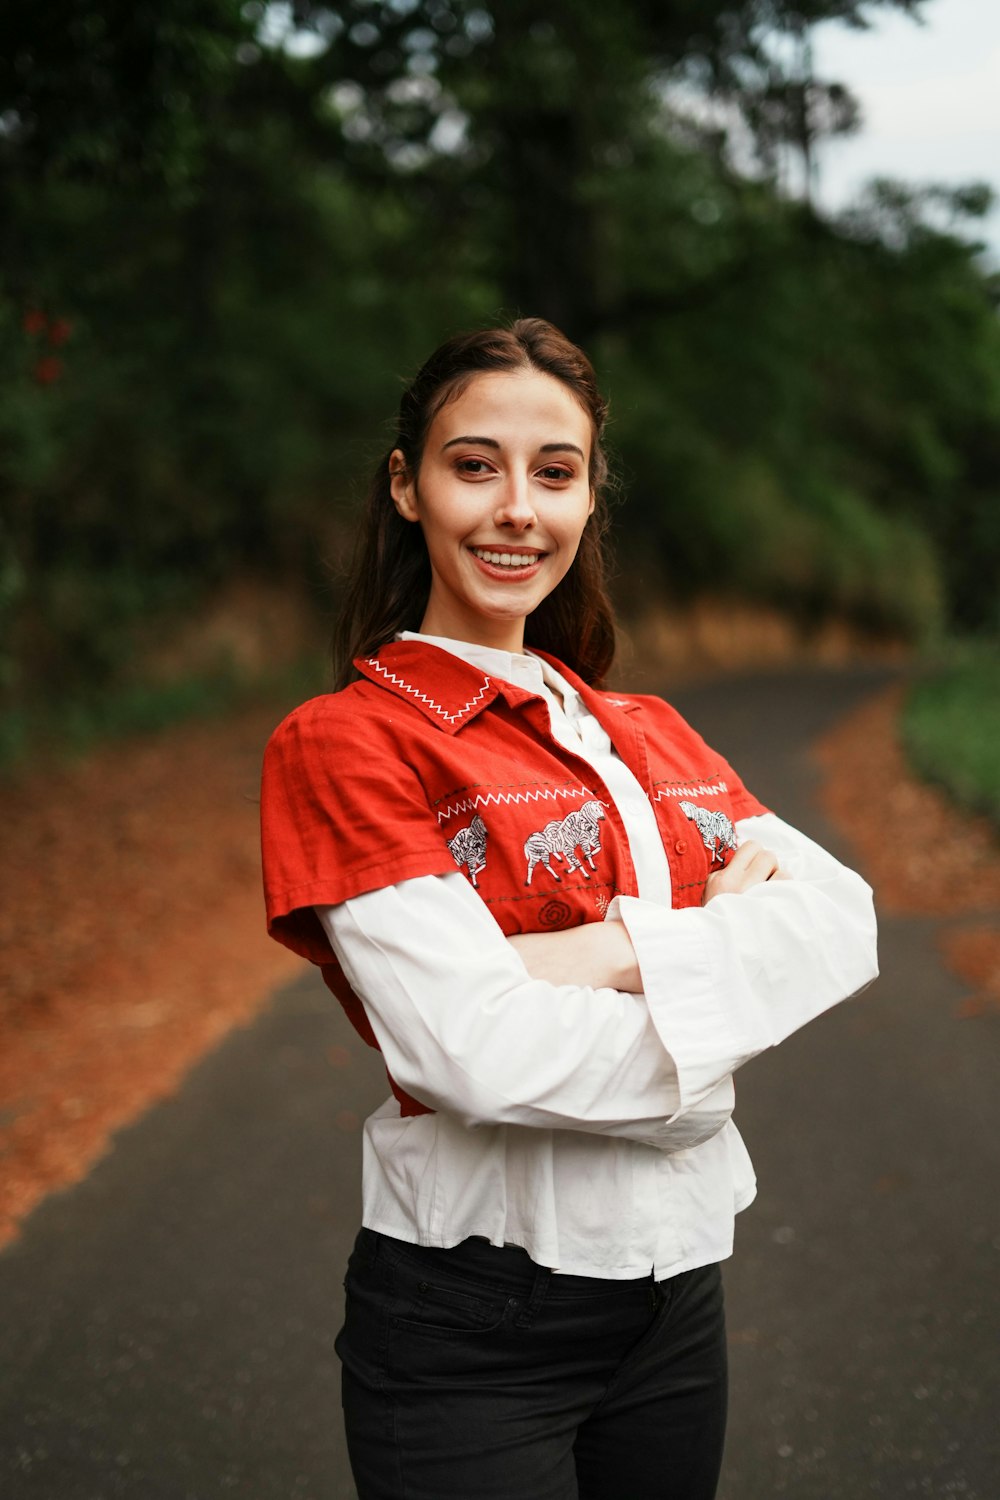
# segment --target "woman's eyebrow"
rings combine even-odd
[[[461,435],[449,440],[442,445],[442,451],[457,444],[473,444],[499,450],[501,445],[497,440],[485,436],[469,435]],[[538,451],[542,453],[571,452],[578,455],[583,460],[585,455],[578,445],[568,442],[554,442],[541,445]]]
[[[472,444],[484,446],[499,450],[501,444],[496,440],[485,436],[463,435],[447,441],[442,447],[442,451],[455,444]]]
[[[568,452],[572,452],[576,454],[583,460],[585,456],[582,450],[575,444],[566,442],[544,444],[540,447],[539,451],[543,453]]]

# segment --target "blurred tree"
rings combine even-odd
[[[472,217],[489,230],[499,287],[507,305],[541,311],[582,341],[618,316],[621,308],[601,296],[608,239],[592,180],[629,167],[635,148],[656,120],[671,83],[726,105],[752,129],[761,160],[773,165],[777,142],[793,141],[808,160],[820,135],[853,129],[857,110],[844,88],[801,76],[809,26],[832,18],[863,27],[873,11],[890,7],[916,14],[925,0],[673,0],[635,0],[612,8],[586,0],[507,0],[406,0],[382,5],[360,0],[331,4],[301,0],[285,9],[292,35],[316,37],[312,73],[340,104],[351,165],[366,176],[404,168],[412,175],[430,173],[456,191],[448,209]],[[794,38],[798,48],[790,56],[780,39]],[[441,172],[448,156],[456,170]],[[276,7],[260,7],[262,21]]]
[[[252,44],[253,28],[238,0],[171,0],[166,4],[131,3],[127,0],[41,0],[40,4],[7,6],[0,15],[0,98],[3,108],[3,162],[5,170],[102,181],[108,187],[120,183],[175,183],[196,176],[200,157],[211,136],[213,105],[226,90],[238,51]]]
[[[10,699],[115,680],[139,632],[245,568],[314,579],[350,525],[343,503],[370,458],[401,377],[448,331],[517,310],[548,315],[590,346],[612,391],[615,440],[627,460],[631,510],[621,538],[658,590],[756,593],[808,614],[839,608],[886,628],[920,631],[936,618],[943,588],[949,618],[972,628],[997,620],[997,289],[962,232],[989,205],[982,191],[911,190],[883,183],[841,223],[826,222],[809,201],[816,140],[856,124],[856,106],[841,87],[812,76],[809,27],[832,17],[857,26],[888,5],[917,14],[919,1],[626,0],[612,10],[588,0],[344,0],[335,4],[160,0],[159,5],[50,0],[0,16],[0,627]]]

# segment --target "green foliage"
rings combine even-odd
[[[910,690],[902,717],[903,740],[909,759],[920,774],[944,786],[957,801],[972,810],[988,814],[1000,830],[1000,639],[984,639],[954,644]]]
[[[174,680],[113,683],[103,688],[71,691],[59,699],[22,707],[0,719],[0,777],[16,775],[28,756],[51,755],[61,758],[84,754],[103,741],[150,734],[182,721],[218,719],[244,707],[274,703],[276,718],[300,701],[329,690],[330,668],[327,658],[311,653],[271,671],[250,674],[225,661],[207,671],[198,671]]]
[[[127,185],[154,181],[173,186],[195,176],[212,131],[211,107],[227,90],[235,50],[252,42],[252,27],[239,0],[171,0],[168,5],[135,4],[130,0],[47,0],[43,6],[6,6],[0,19],[0,86],[5,112],[4,140],[10,164],[31,174],[83,180],[98,178]]]
[[[284,577],[321,594],[328,565],[350,526],[350,502],[385,443],[401,380],[447,332],[520,311],[548,315],[588,345],[612,397],[613,433],[630,496],[618,519],[621,555],[651,562],[674,595],[735,591],[772,600],[811,619],[838,610],[882,629],[920,637],[944,618],[970,629],[996,625],[1000,585],[1000,350],[995,287],[957,227],[989,206],[984,194],[878,185],[850,217],[834,225],[781,193],[767,170],[794,153],[808,163],[818,135],[850,126],[850,100],[808,73],[807,26],[830,16],[861,24],[881,1],[634,0],[610,9],[587,0],[492,5],[483,0],[271,4],[166,0],[156,7],[59,0],[53,6],[11,8],[0,24],[0,690],[10,713],[31,717],[39,699],[115,696],[139,640],[193,609],[234,572]],[[708,96],[757,131],[759,172],[735,172],[722,126],[693,125],[682,99]]]

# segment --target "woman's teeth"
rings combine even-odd
[[[533,565],[538,561],[540,554],[536,553],[523,553],[513,554],[505,552],[490,551],[482,548],[472,548],[473,553],[482,560],[497,566],[521,568]]]

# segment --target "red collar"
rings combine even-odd
[[[448,734],[453,734],[491,703],[505,685],[446,650],[423,642],[395,642],[382,647],[375,655],[356,659],[354,665],[363,676],[419,709],[431,722]]]
[[[453,735],[501,695],[514,708],[536,696],[528,690],[499,678],[494,678],[443,648],[416,641],[402,641],[386,645],[372,656],[357,659],[353,664],[364,677],[419,709],[427,719],[445,732]],[[589,709],[603,719],[609,708],[628,711],[637,706],[628,700],[599,695],[565,665],[546,653],[537,650],[538,655],[555,667],[580,694]]]

